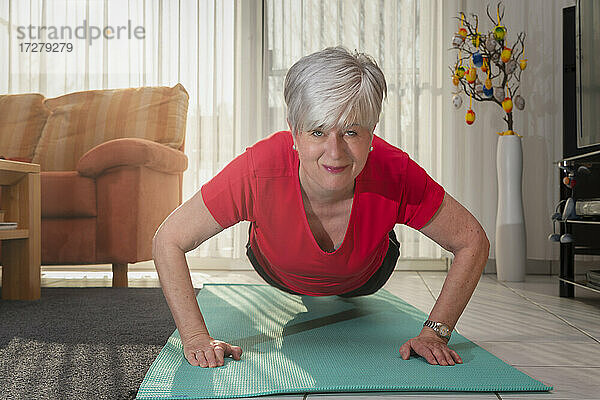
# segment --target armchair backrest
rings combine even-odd
[[[9,159],[28,162],[32,160],[36,146],[40,138],[42,131],[50,112],[43,103],[44,97],[40,94],[33,94],[0,95],[0,156]]]
[[[49,109],[50,113],[42,131],[32,161],[41,165],[41,171],[61,171],[74,170],[80,157],[95,146],[110,140],[122,138],[141,138],[154,141],[176,149],[182,149],[184,144],[188,99],[188,94],[180,83],[172,87],[148,87],[77,92],[45,100],[44,105]]]

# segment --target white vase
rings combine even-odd
[[[498,201],[498,206],[496,222],[496,237],[495,250],[497,277],[499,281],[519,282],[524,281],[527,249],[525,225],[522,198],[522,181],[523,161],[521,139],[515,135],[506,135],[498,137],[497,150]]]

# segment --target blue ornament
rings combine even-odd
[[[491,97],[493,94],[493,88],[487,89],[484,84],[483,89],[483,94],[487,97]]]
[[[480,68],[483,64],[483,58],[482,54],[478,51],[473,54],[473,63],[476,67]]]

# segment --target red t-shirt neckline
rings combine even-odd
[[[320,247],[313,234],[309,224],[308,219],[303,201],[300,185],[299,173],[300,161],[297,153],[294,151],[294,175],[296,194],[296,199],[299,199],[296,205],[300,207],[302,214],[303,227],[306,233],[310,235],[312,244],[322,255],[329,256],[334,256],[340,253],[349,239],[350,229],[353,225],[355,217],[355,211],[358,206],[358,202],[359,178],[362,172],[356,177],[354,182],[353,199],[350,216],[343,240],[339,247],[332,252],[326,252]]]

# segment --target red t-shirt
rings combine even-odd
[[[324,252],[316,242],[307,221],[300,189],[298,154],[292,149],[293,141],[290,131],[281,131],[259,141],[237,157],[201,188],[203,200],[215,220],[225,229],[243,220],[253,221],[250,243],[258,262],[274,281],[298,293],[314,296],[338,295],[361,287],[380,266],[387,252],[389,243],[388,234],[395,224],[405,224],[417,230],[423,227],[437,211],[444,197],[445,190],[404,152],[375,135],[372,144],[373,148],[362,171],[356,178],[351,216],[344,240],[338,249],[332,253]]]

